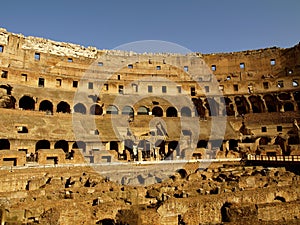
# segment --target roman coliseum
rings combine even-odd
[[[1,119],[0,140],[1,191],[2,223],[10,224],[113,224],[117,221],[121,224],[179,224],[220,223],[227,220],[224,211],[231,209],[231,222],[242,218],[237,209],[244,211],[252,221],[282,221],[275,214],[264,214],[266,209],[278,210],[283,208],[294,217],[285,220],[297,219],[299,215],[295,212],[290,212],[286,204],[298,209],[299,191],[297,187],[299,176],[278,167],[273,174],[289,174],[289,179],[278,186],[268,183],[268,189],[261,189],[253,171],[261,175],[266,172],[260,167],[242,167],[239,160],[251,155],[260,155],[270,157],[300,155],[299,139],[300,99],[299,79],[300,67],[300,44],[287,48],[275,47],[237,52],[208,54],[194,53],[183,54],[167,53],[139,53],[114,50],[103,50],[34,37],[27,37],[0,29],[0,115]],[[98,178],[85,163],[98,164],[106,162],[143,162],[178,161],[183,160],[192,160],[165,182],[150,182],[154,187],[133,187],[126,184],[148,184],[146,178],[126,181],[122,180],[122,184],[116,184],[106,179]],[[248,174],[249,180],[240,182],[233,195],[228,194],[223,187],[212,186],[224,179],[220,174],[228,173],[227,177],[235,172]],[[198,170],[200,160],[219,159],[217,164],[200,174]],[[57,200],[78,202],[68,212]],[[199,185],[210,181],[210,187],[194,189],[192,183]],[[90,197],[84,196],[79,187],[88,188]],[[230,162],[228,166],[216,166],[226,159]],[[96,194],[98,185],[102,191],[101,197]],[[92,216],[85,221],[83,211]],[[284,199],[285,205],[278,206],[278,200]],[[188,200],[177,201],[179,196]],[[104,208],[99,208],[103,202],[107,203]],[[202,195],[200,201],[195,195]],[[43,204],[52,198],[51,203]],[[132,215],[129,220],[126,213]],[[190,210],[195,207],[195,214]]]

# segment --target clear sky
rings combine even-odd
[[[300,42],[300,0],[186,0],[81,0],[29,0],[23,1],[7,0],[1,2],[0,26],[11,32],[24,34],[26,36],[36,36],[54,40],[74,43],[86,46],[93,46],[99,49],[112,49],[120,45],[135,41],[148,40],[161,40],[175,43],[196,52],[209,53],[238,51],[276,46],[281,47],[291,47]]]

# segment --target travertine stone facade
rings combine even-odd
[[[53,41],[34,37],[26,37],[0,29],[0,116],[1,120],[0,141],[0,149],[26,152],[28,161],[36,161],[38,149],[62,149],[67,157],[72,150],[81,149],[88,162],[99,162],[105,160],[160,160],[170,157],[177,160],[181,158],[240,157],[245,153],[284,154],[289,155],[299,151],[299,120],[300,94],[299,89],[300,57],[300,45],[285,49],[276,47],[239,52],[210,54],[190,53],[185,55],[162,53],[153,54],[149,53],[140,54],[115,50],[99,50],[93,47],[86,48],[78,45]]]

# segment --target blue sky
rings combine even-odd
[[[58,41],[70,42],[86,46],[94,46],[100,49],[112,49],[120,45],[135,41],[148,40],[161,40],[175,43],[196,52],[209,53],[238,51],[276,46],[281,47],[292,47],[300,41],[300,0],[294,0],[196,0],[116,0],[80,0],[53,0],[49,1],[35,0],[20,1],[10,0],[1,3],[0,26],[11,32],[34,36],[42,37]]]

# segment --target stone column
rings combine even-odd
[[[252,105],[250,100],[248,98],[251,96],[244,96],[249,106],[249,113],[253,113]]]
[[[143,161],[142,154],[142,152],[143,148],[138,148],[138,155],[137,153],[138,157],[138,161]]]

